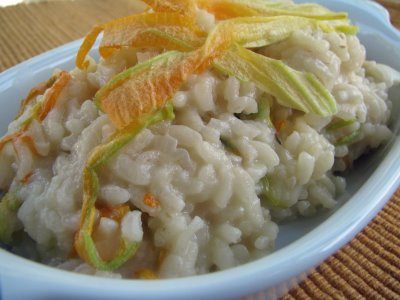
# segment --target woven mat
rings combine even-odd
[[[305,281],[291,291],[284,299],[341,299],[345,298],[358,299],[400,299],[400,189],[370,225],[351,242],[336,254],[329,258],[312,272]],[[63,44],[82,37],[90,29],[93,24],[102,22],[134,12],[133,7],[129,0],[79,0],[70,2],[45,2],[19,5],[0,9],[0,72],[31,57]],[[400,27],[400,5],[398,0],[382,0],[392,13],[393,23]]]

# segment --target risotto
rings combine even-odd
[[[56,70],[49,80],[32,89],[0,144],[0,187],[4,193],[0,205],[0,241],[17,253],[56,267],[77,272],[109,277],[150,279],[189,276],[227,269],[264,256],[273,251],[280,221],[311,216],[335,207],[337,196],[345,190],[345,179],[339,175],[350,167],[357,158],[389,140],[392,134],[388,126],[391,107],[387,91],[400,81],[400,74],[391,68],[366,59],[366,53],[345,13],[337,13],[315,4],[296,5],[290,1],[239,0],[147,1],[145,13],[127,17],[94,27],[85,39],[77,55],[76,68],[71,71]],[[97,62],[87,54],[101,31],[100,58]]]

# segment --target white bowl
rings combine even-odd
[[[334,211],[309,219],[303,219],[281,226],[276,252],[262,259],[228,270],[211,274],[179,279],[152,281],[106,279],[77,274],[52,268],[17,256],[0,249],[0,287],[2,299],[120,299],[141,299],[160,298],[183,299],[225,298],[238,297],[263,291],[260,295],[264,298],[276,298],[283,294],[308,271],[332,254],[349,241],[375,216],[394,192],[400,183],[400,141],[397,135],[400,121],[394,117],[392,128],[396,134],[390,143],[360,161],[349,175],[347,194],[340,198],[340,203]],[[74,56],[81,42],[75,41],[31,59],[0,74],[0,134],[4,133],[7,125],[17,111],[20,102],[31,86],[48,78],[54,68],[71,69],[74,64]],[[360,38],[366,47],[369,58],[390,65],[400,71],[400,33],[390,25],[388,12],[382,7],[370,1],[362,0],[322,0],[316,1],[334,10],[349,12],[353,22],[361,27]],[[391,90],[391,97],[394,101],[393,115],[397,116],[399,112],[400,89]]]

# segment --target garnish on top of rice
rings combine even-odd
[[[224,269],[249,261],[272,251],[278,230],[274,221],[315,214],[322,208],[334,208],[336,195],[344,188],[344,179],[334,175],[334,171],[344,171],[364,152],[385,142],[392,135],[387,126],[390,114],[389,88],[400,81],[400,74],[389,67],[365,60],[365,50],[356,37],[357,28],[350,24],[346,13],[337,13],[315,4],[296,5],[290,1],[226,0],[146,1],[148,9],[144,12],[95,26],[85,38],[77,54],[76,67],[72,72],[58,71],[47,81],[32,89],[22,104],[20,111],[0,143],[0,188],[7,192],[0,203],[0,241],[18,246],[22,229],[34,241],[41,261],[63,268],[97,275],[146,278],[186,276]],[[101,32],[100,59],[97,64],[88,54]]]

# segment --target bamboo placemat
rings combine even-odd
[[[386,206],[368,227],[346,246],[319,266],[298,286],[291,290],[283,299],[400,299],[400,188]],[[102,22],[135,12],[133,6],[129,0],[79,0],[70,2],[64,1],[23,4],[0,9],[0,72],[31,57],[73,40],[83,37],[93,24]],[[400,5],[399,0],[381,0],[389,9],[392,15],[392,20],[400,29]]]

